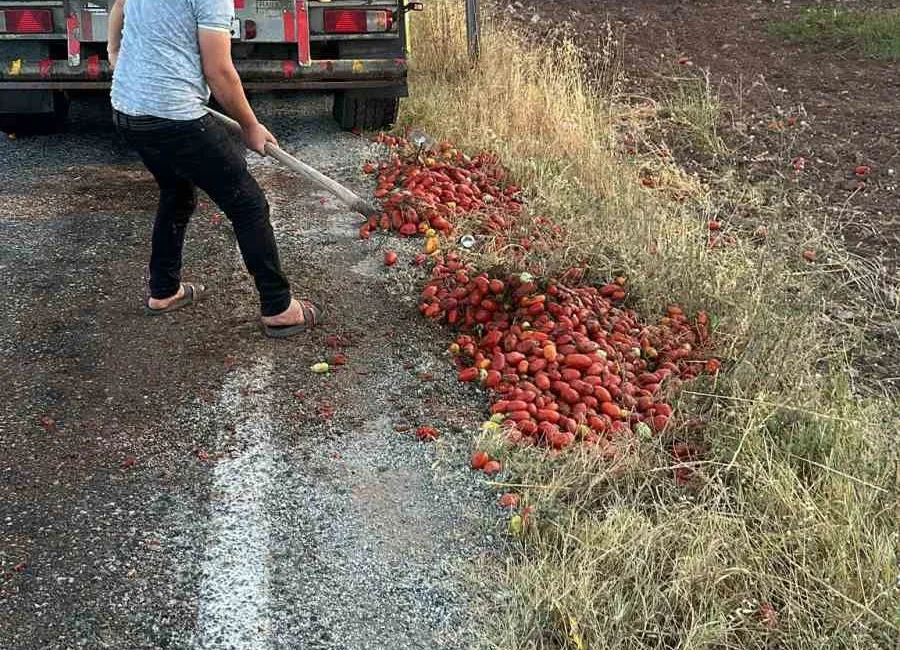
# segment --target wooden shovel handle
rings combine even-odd
[[[277,160],[309,181],[332,194],[351,209],[367,217],[377,215],[380,211],[372,205],[344,186],[286,152],[279,147],[271,143],[266,143],[265,151],[268,156]],[[219,112],[207,107],[207,112],[217,118],[238,136],[242,136],[242,129],[238,122]]]

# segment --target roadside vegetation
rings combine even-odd
[[[900,60],[900,9],[858,11],[836,6],[813,6],[805,8],[798,19],[774,23],[768,27],[770,32],[791,42],[809,44],[824,49],[838,48],[855,50],[868,57],[891,61]]]
[[[640,451],[610,462],[576,449],[553,455],[536,448],[513,448],[487,432],[478,444],[501,457],[509,476],[497,491],[517,491],[534,510],[516,540],[520,551],[510,562],[502,586],[508,597],[487,634],[497,648],[791,648],[891,648],[900,634],[900,583],[898,577],[897,435],[900,412],[895,399],[861,395],[850,378],[850,357],[862,334],[834,328],[822,315],[825,298],[840,286],[858,289],[875,285],[782,188],[746,185],[732,176],[708,184],[680,170],[660,143],[642,142],[645,125],[670,119],[719,154],[723,149],[707,87],[692,80],[668,107],[623,101],[617,67],[619,48],[610,34],[598,46],[602,61],[588,61],[565,39],[541,46],[502,22],[486,21],[478,65],[467,58],[462,4],[435,0],[413,20],[414,66],[411,97],[404,102],[402,124],[471,151],[495,151],[529,195],[531,213],[550,215],[570,235],[568,245],[539,259],[542,274],[548,278],[576,263],[588,267],[587,280],[602,284],[617,276],[627,276],[630,304],[648,319],[657,318],[670,303],[710,312],[722,371],[687,384],[675,399],[681,424],[640,440]],[[870,22],[841,14],[832,23],[841,34],[883,33]],[[671,450],[681,440],[705,450],[701,457],[679,464]],[[475,261],[481,268],[516,265],[495,251]],[[726,241],[711,241],[710,221],[717,222]],[[688,484],[673,479],[677,468],[691,470]],[[808,13],[809,30],[827,19]],[[885,25],[900,18],[889,14],[878,19]],[[880,52],[892,52],[889,37]],[[815,249],[813,262],[801,253]]]

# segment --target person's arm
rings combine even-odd
[[[114,69],[117,62],[120,49],[124,22],[124,7],[127,0],[115,0],[108,17],[108,43],[107,48],[109,63],[110,67]]]
[[[199,43],[204,75],[213,95],[229,115],[241,125],[245,142],[250,149],[264,156],[266,143],[270,142],[277,145],[277,141],[267,129],[259,123],[247,99],[237,71],[231,57],[231,36],[229,32],[214,28],[203,27],[202,23],[199,27]]]

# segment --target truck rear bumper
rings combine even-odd
[[[316,60],[305,66],[290,60],[237,60],[235,64],[245,87],[250,90],[350,90],[380,89],[385,92],[392,90],[400,94],[406,94],[407,61],[404,57],[396,59]],[[0,90],[101,90],[110,88],[112,74],[107,62],[91,57],[77,66],[70,66],[67,60],[48,60],[37,62],[21,61],[9,66],[0,66]]]

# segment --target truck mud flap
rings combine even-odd
[[[0,89],[0,115],[17,115],[46,114],[54,112],[54,91],[43,90],[17,91]]]

